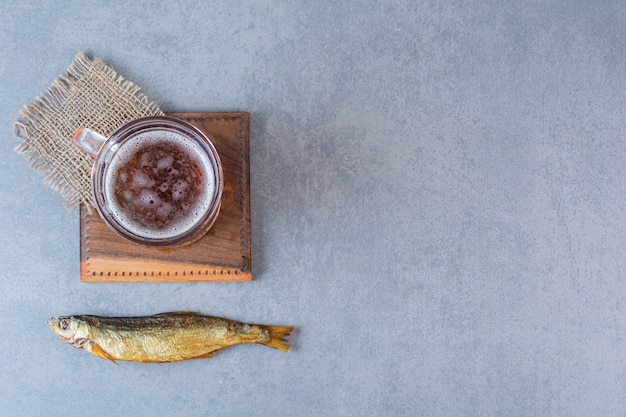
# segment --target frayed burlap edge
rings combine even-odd
[[[54,81],[48,90],[23,107],[19,113],[22,119],[13,122],[14,135],[21,141],[15,148],[16,152],[24,157],[31,168],[43,174],[43,182],[61,195],[65,207],[71,211],[83,203],[90,213],[93,208],[90,185],[90,177],[94,159],[76,147],[72,141],[74,132],[81,126],[88,127],[106,136],[125,123],[142,116],[163,115],[162,111],[143,94],[138,86],[120,76],[99,59],[90,59],[83,53],[79,53],[68,68],[66,72]]]

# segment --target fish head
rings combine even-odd
[[[61,317],[53,317],[48,320],[48,325],[54,333],[58,335],[62,339],[75,347],[81,347],[84,342],[89,338],[89,325],[84,321],[73,316],[63,316]]]

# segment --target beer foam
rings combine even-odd
[[[112,159],[106,171],[106,197],[110,204],[110,213],[121,225],[132,233],[145,238],[154,239],[165,239],[179,236],[190,230],[200,222],[210,207],[215,193],[215,174],[213,166],[205,151],[197,143],[177,132],[166,130],[141,132],[126,140],[121,146]],[[135,206],[157,207],[156,211],[158,215],[167,216],[173,213],[174,221],[162,228],[153,228],[143,225],[133,218],[133,213],[121,205],[116,196],[116,185],[118,181],[118,171],[123,167],[143,148],[147,145],[165,143],[177,146],[186,152],[192,161],[198,165],[202,174],[202,182],[199,193],[193,206],[186,216],[176,216],[172,205],[159,199],[158,192],[147,189],[142,189],[138,201],[134,200]],[[160,184],[159,190],[164,191],[171,188],[175,200],[181,199],[190,184],[186,181],[180,180],[172,185],[166,183]],[[152,187],[156,184],[153,179],[140,173],[131,179],[134,187]],[[157,165],[158,169],[173,169],[174,157],[168,156],[159,160]],[[126,173],[119,177],[123,182],[127,182]],[[139,161],[140,164],[146,161]]]

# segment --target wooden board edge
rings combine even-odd
[[[229,112],[167,112],[165,113],[167,116],[176,117],[183,119],[187,118],[196,119],[208,119],[241,118],[249,124],[250,116],[250,112],[238,111],[233,111]]]
[[[180,271],[181,263],[172,263],[164,261],[145,261],[129,258],[86,260],[80,262],[81,274],[81,282],[92,282],[97,283],[112,282],[241,282],[252,281],[252,272],[226,267],[209,266],[198,264],[186,264],[186,271]],[[181,277],[185,278],[181,281]]]

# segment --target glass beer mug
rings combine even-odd
[[[87,128],[78,129],[74,138],[76,144],[95,158],[91,179],[91,187],[95,206],[103,221],[118,235],[134,243],[153,246],[178,247],[189,245],[203,236],[213,225],[219,212],[223,190],[223,176],[221,160],[214,146],[206,135],[188,122],[168,116],[152,116],[137,119],[120,127],[107,138]]]

